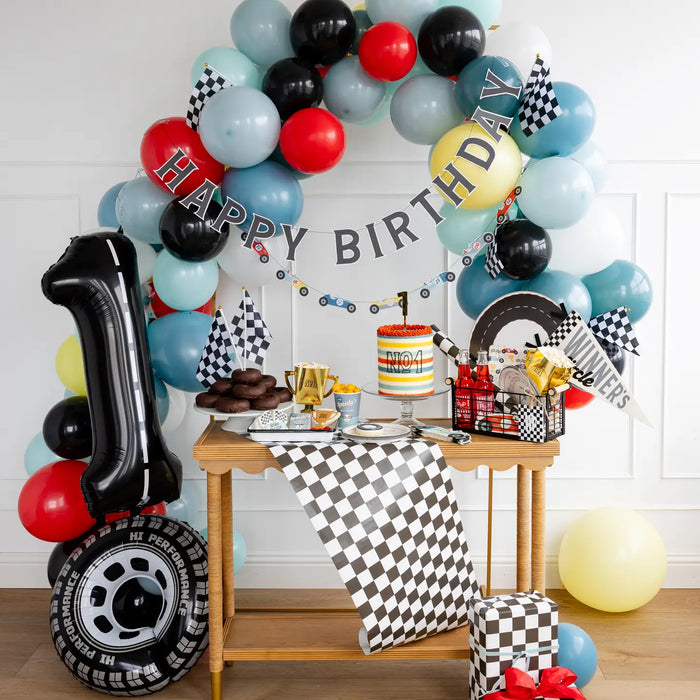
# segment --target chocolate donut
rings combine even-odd
[[[276,378],[272,375],[262,375],[261,383],[264,383],[269,392],[271,390],[276,386]]]
[[[260,397],[266,393],[267,393],[267,389],[262,382],[259,382],[254,384],[234,384],[231,391],[232,397],[243,399],[254,399]]]
[[[274,393],[279,395],[282,403],[291,401],[293,400],[293,396],[289,389],[285,387],[276,387],[269,393]]]
[[[231,378],[235,384],[254,384],[260,381],[263,375],[258,369],[252,368],[243,370],[241,369],[237,369],[232,372]]]
[[[211,393],[218,394],[228,394],[233,384],[232,380],[229,378],[224,378],[216,381],[212,384],[209,390]]]
[[[195,399],[196,405],[200,407],[207,408],[214,408],[216,401],[221,397],[217,394],[204,392],[197,394]]]
[[[267,393],[258,398],[251,400],[250,404],[252,409],[257,410],[267,410],[276,408],[279,406],[280,402],[279,396],[275,393]]]
[[[215,406],[218,411],[225,413],[240,413],[249,410],[250,406],[250,402],[244,399],[223,396],[219,396]]]

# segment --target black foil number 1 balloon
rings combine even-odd
[[[183,469],[178,458],[166,448],[160,427],[146,335],[145,319],[139,289],[135,249],[127,237],[115,232],[100,232],[74,238],[58,262],[49,268],[42,280],[42,290],[50,301],[68,308],[76,321],[82,347],[92,427],[92,457],[81,479],[81,488],[92,517],[118,511],[133,510],[179,498]]]

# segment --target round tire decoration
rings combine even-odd
[[[208,601],[206,544],[201,535],[185,523],[160,516],[135,516],[105,526],[82,541],[65,563],[55,584],[51,601],[50,623],[54,644],[60,657],[75,677],[90,688],[111,694],[140,695],[152,693],[183,677],[200,658],[208,643]]]
[[[539,334],[542,341],[554,331],[560,322],[561,308],[554,301],[542,295],[530,292],[516,292],[499,298],[486,308],[477,318],[469,339],[469,353],[476,358],[480,349],[487,350],[493,345],[521,350],[525,343],[534,341],[535,335]]]

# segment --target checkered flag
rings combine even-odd
[[[201,355],[196,375],[197,380],[208,388],[216,381],[229,375],[234,368],[235,350],[228,325],[222,310],[218,308],[216,312],[210,330],[207,343]]]
[[[487,253],[485,257],[485,268],[491,278],[494,279],[498,276],[503,269],[504,265],[498,255],[496,239],[494,238],[493,242],[489,245]]]
[[[234,341],[235,346],[239,349],[241,356],[257,365],[262,365],[270,343],[268,339],[271,335],[261,316],[256,310],[252,299],[246,289],[243,298],[240,304],[238,312],[232,320]]]
[[[432,330],[434,331],[433,340],[434,345],[457,365],[459,364],[457,358],[460,351],[459,347],[435,325],[431,325]]]
[[[227,88],[234,87],[234,83],[222,75],[212,67],[206,64],[203,72],[193,89],[189,102],[186,118],[187,124],[197,132],[201,112],[204,106],[211,96],[223,89]]]
[[[350,594],[364,625],[360,633],[360,647],[368,654],[467,624],[468,601],[479,593],[448,467],[437,444],[418,440],[406,440],[383,444],[346,442],[271,444],[270,448],[315,528]]]
[[[585,324],[581,316],[575,311],[571,311],[561,322],[556,329],[542,345],[558,347],[569,335],[575,328],[581,324]]]
[[[534,64],[523,94],[523,98],[520,105],[519,114],[520,125],[525,136],[530,136],[545,126],[563,113],[555,95],[550,76],[550,69],[538,55]]]
[[[636,334],[627,314],[627,310],[623,305],[613,310],[591,318],[588,325],[591,330],[597,337],[606,342],[638,355],[637,349],[639,345]]]

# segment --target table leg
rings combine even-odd
[[[545,470],[532,471],[532,570],[532,588],[545,594]]]
[[[487,535],[487,573],[486,596],[491,596],[491,591],[492,557],[492,531],[493,509],[493,495],[494,477],[493,470],[489,467],[488,500],[488,512]]]
[[[221,475],[222,491],[221,503],[222,511],[222,541],[223,591],[224,618],[232,617],[235,613],[234,594],[233,549],[232,490],[231,472],[229,471]]]
[[[526,592],[530,590],[531,559],[530,532],[530,471],[521,465],[517,465],[517,545],[516,560],[517,576],[516,587],[518,592]]]
[[[207,517],[208,539],[209,643],[209,665],[211,676],[211,684],[212,700],[221,700],[221,672],[223,668],[223,602],[222,579],[222,512],[221,475],[207,473]]]

